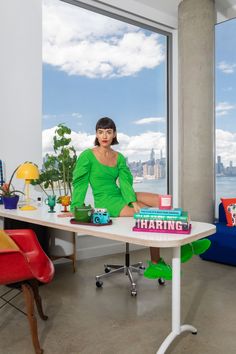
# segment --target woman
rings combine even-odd
[[[73,193],[71,205],[71,211],[73,211],[75,206],[82,206],[84,202],[89,183],[93,192],[95,208],[106,208],[112,217],[131,217],[143,207],[159,207],[159,195],[157,194],[142,192],[135,192],[132,186],[133,178],[131,173],[126,163],[125,157],[111,148],[112,145],[118,144],[116,126],[112,119],[105,117],[99,120],[96,125],[96,132],[95,147],[84,151],[80,155],[77,161],[73,174]],[[144,275],[149,278],[155,279],[161,277],[171,280],[172,276],[172,272],[171,267],[160,258],[160,252],[159,248],[150,248],[151,260],[149,267],[145,270]],[[192,246],[186,245],[181,255],[184,262],[193,256],[194,250]],[[115,183],[119,179],[119,186]]]

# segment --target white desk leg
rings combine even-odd
[[[181,284],[180,280],[181,274],[180,248],[181,247],[175,247],[177,248],[173,248],[172,267],[172,330],[170,334],[166,338],[163,342],[156,354],[164,354],[170,345],[178,335],[185,331],[189,331],[196,335],[197,329],[190,325],[186,324],[181,326],[181,319],[180,321],[181,313],[181,300],[180,296],[181,292]]]

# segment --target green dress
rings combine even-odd
[[[116,166],[112,167],[103,164],[98,161],[93,152],[92,149],[87,149],[82,152],[78,158],[73,174],[73,190],[71,206],[71,211],[73,211],[75,206],[82,206],[85,199],[89,183],[92,189],[96,209],[97,208],[106,208],[112,217],[117,217],[125,206],[136,201],[136,195],[132,187],[133,179],[132,175],[126,163],[124,156],[120,153],[118,153],[117,162]],[[119,186],[116,184],[118,178],[119,180]]]

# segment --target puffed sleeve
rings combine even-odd
[[[77,160],[76,165],[73,172],[73,182],[72,180],[73,189],[71,205],[70,209],[73,213],[75,205],[76,206],[82,206],[84,202],[86,195],[89,183],[90,169],[91,165],[89,157],[89,150],[84,150],[80,155]]]
[[[125,158],[122,154],[120,154],[119,163],[118,165],[119,169],[119,181],[121,192],[123,198],[127,204],[137,201],[136,195],[132,186],[133,182],[133,177],[128,166],[127,166]]]

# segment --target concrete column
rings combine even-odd
[[[180,197],[180,205],[190,213],[192,220],[201,221],[212,222],[214,213],[214,136],[215,132],[214,123],[214,38],[215,8],[213,0],[183,0],[179,6],[179,46],[179,109],[180,167],[179,185]]]

